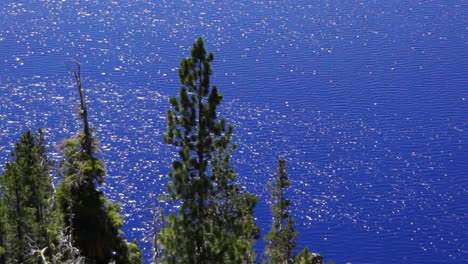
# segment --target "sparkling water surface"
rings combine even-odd
[[[323,255],[325,259],[339,263],[465,263],[467,259],[467,143],[468,78],[467,45],[467,4],[463,1],[427,1],[318,0],[238,1],[60,0],[14,1],[4,0],[0,2],[0,163],[5,164],[14,143],[25,129],[41,127],[46,131],[52,154],[57,160],[60,156],[57,147],[64,138],[71,137],[80,126],[74,116],[78,102],[72,76],[66,67],[74,66],[72,60],[81,61],[91,120],[97,131],[109,175],[104,190],[113,199],[124,202],[125,232],[128,238],[142,239],[151,233],[150,193],[163,194],[175,150],[161,141],[166,130],[165,115],[168,97],[176,94],[179,88],[178,71],[180,60],[188,55],[193,41],[202,35],[208,50],[215,54],[213,83],[224,93],[224,101],[221,111],[235,127],[235,140],[239,147],[233,158],[239,181],[247,190],[261,196],[255,216],[265,234],[271,221],[266,183],[273,178],[278,157],[286,158],[292,183],[288,193],[293,202],[292,210],[300,235],[297,243]],[[150,244],[142,242],[148,262]],[[260,253],[264,243],[258,242],[255,249]]]

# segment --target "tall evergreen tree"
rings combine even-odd
[[[28,129],[20,138],[12,152],[13,161],[8,162],[5,167],[5,172],[0,178],[2,193],[0,209],[0,225],[3,225],[4,230],[0,231],[0,242],[5,252],[2,260],[8,263],[34,263],[38,260],[31,251],[36,248],[44,249],[46,255],[52,255],[51,246],[56,238],[56,232],[59,226],[53,207],[53,187],[50,175],[51,163],[48,158],[43,134],[40,129],[34,134]]]
[[[271,208],[273,217],[273,222],[270,231],[265,238],[266,243],[265,254],[268,263],[279,264],[294,263],[294,250],[296,246],[295,239],[298,234],[295,230],[294,225],[294,221],[289,213],[290,201],[285,196],[285,188],[290,186],[289,178],[287,176],[285,160],[279,160],[278,165],[277,177],[273,185],[270,186],[271,190],[272,202]]]
[[[167,218],[167,226],[162,229],[159,237],[163,248],[163,262],[168,263],[248,263],[254,261],[255,256],[252,250],[252,245],[258,234],[258,229],[254,222],[253,213],[257,198],[250,194],[243,194],[235,183],[235,174],[229,162],[230,152],[236,147],[230,143],[233,130],[232,126],[226,126],[226,119],[217,117],[217,108],[222,101],[222,97],[215,86],[210,86],[211,65],[214,55],[206,52],[203,41],[200,37],[194,44],[191,53],[191,57],[182,60],[179,74],[182,85],[178,97],[170,97],[172,109],[167,111],[168,129],[164,141],[178,148],[179,158],[173,161],[173,171],[169,174],[170,180],[168,185],[169,199],[180,205],[178,214],[170,214]]]
[[[77,62],[77,71],[74,71],[80,102],[79,118],[83,121],[83,129],[72,138],[64,141],[62,148],[64,158],[61,164],[61,171],[64,177],[58,188],[57,196],[60,207],[63,213],[65,222],[68,227],[68,231],[73,243],[81,252],[86,259],[86,263],[95,264],[106,264],[112,261],[119,263],[141,263],[141,258],[135,258],[135,254],[140,254],[139,249],[136,243],[128,244],[120,230],[124,221],[119,213],[119,204],[112,202],[106,198],[103,192],[96,188],[104,183],[106,173],[103,162],[97,157],[98,149],[98,143],[88,122],[88,114],[81,81],[80,66]]]

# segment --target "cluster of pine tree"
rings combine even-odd
[[[80,101],[79,117],[84,127],[72,137],[64,141],[61,148],[63,156],[58,167],[62,179],[55,190],[52,180],[53,163],[48,157],[43,132],[26,131],[20,138],[12,152],[12,160],[5,165],[5,169],[0,178],[0,264],[13,263],[85,263],[96,264],[119,263],[142,263],[141,252],[136,241],[128,244],[121,229],[124,220],[119,213],[119,204],[111,201],[98,188],[105,180],[105,166],[99,158],[98,142],[88,122],[87,110],[80,77],[80,65],[77,63],[77,70],[73,71],[77,84]],[[168,128],[164,141],[177,149],[179,156],[172,164],[172,171],[169,175],[168,194],[163,198],[178,205],[178,212],[166,214],[155,240],[156,263],[186,263],[190,264],[215,263],[255,263],[258,259],[252,246],[260,237],[260,229],[255,223],[253,214],[258,198],[242,189],[236,182],[236,174],[230,162],[231,153],[237,146],[231,142],[233,127],[222,117],[218,117],[218,107],[222,101],[222,96],[216,87],[210,84],[212,53],[207,54],[201,37],[193,45],[191,56],[182,60],[179,74],[182,85],[178,96],[170,98],[171,109],[167,111]],[[273,221],[270,232],[265,238],[266,244],[261,263],[279,263],[322,264],[322,257],[308,252],[307,247],[297,255],[295,240],[298,234],[294,227],[294,222],[289,212],[290,202],[285,195],[285,189],[290,185],[284,160],[280,160],[276,180],[270,185]]]
[[[20,138],[11,154],[13,159],[5,165],[5,169],[0,178],[0,264],[27,263],[73,263],[106,264],[110,263],[133,264],[143,263],[141,252],[136,242],[128,243],[120,229],[123,225],[123,219],[119,212],[119,204],[111,201],[97,187],[103,184],[106,174],[103,162],[97,157],[98,149],[98,142],[93,135],[93,131],[88,122],[87,111],[80,76],[80,64],[74,72],[80,98],[79,117],[83,123],[83,128],[71,138],[64,141],[61,147],[63,158],[58,166],[61,179],[56,191],[52,181],[53,162],[49,159],[42,129],[36,132],[26,131]]]

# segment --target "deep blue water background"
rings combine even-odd
[[[465,1],[387,1],[355,0],[201,1],[97,0],[65,1],[37,0],[23,1],[2,0],[0,4],[0,162],[4,165],[18,136],[27,128],[45,128],[53,157],[60,158],[56,147],[63,139],[72,136],[80,126],[74,116],[77,97],[72,78],[66,66],[72,58],[81,62],[91,118],[100,139],[109,174],[105,190],[113,199],[124,202],[125,232],[129,238],[142,238],[150,234],[150,193],[162,194],[175,150],[161,142],[165,131],[165,111],[169,106],[166,99],[178,92],[178,65],[198,36],[203,36],[208,50],[215,52],[213,82],[225,95],[222,112],[235,127],[235,140],[239,146],[233,157],[240,184],[261,197],[256,213],[258,224],[267,232],[270,221],[266,183],[273,178],[277,159],[282,156],[287,160],[292,186],[288,192],[293,202],[293,213],[300,233],[298,243],[338,263],[466,263],[468,258],[467,175],[468,108],[467,15],[468,9]],[[148,258],[150,244],[143,243]],[[260,242],[255,246],[259,252],[264,245]]]

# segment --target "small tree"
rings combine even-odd
[[[306,247],[296,256],[295,261],[296,264],[323,264],[323,258],[321,255],[314,253],[310,253],[307,247]],[[335,264],[332,262],[326,262],[329,264]]]
[[[2,192],[0,210],[0,223],[3,227],[0,233],[0,246],[5,254],[1,254],[0,261],[24,263],[36,263],[36,258],[30,254],[32,247],[44,248],[44,255],[50,256],[52,252],[50,247],[56,240],[55,231],[59,228],[58,219],[53,207],[53,187],[50,175],[51,163],[48,158],[43,134],[40,129],[34,134],[28,129],[20,138],[12,152],[12,160],[6,164],[4,173],[0,178],[0,184]]]
[[[163,248],[162,261],[166,263],[235,263],[252,262],[255,257],[252,250],[252,245],[258,233],[258,229],[253,221],[253,209],[258,199],[252,195],[241,193],[239,188],[235,183],[235,174],[229,163],[230,152],[236,147],[230,143],[233,129],[231,125],[226,128],[225,118],[217,118],[217,108],[222,101],[222,97],[217,88],[210,86],[211,65],[214,55],[206,52],[203,41],[200,37],[193,45],[191,57],[182,60],[179,74],[182,85],[178,97],[170,97],[172,109],[167,111],[168,127],[165,142],[178,148],[179,158],[172,163],[173,171],[169,174],[170,180],[168,187],[169,199],[180,205],[178,214],[171,214],[166,218],[167,226],[162,229],[159,237]]]
[[[296,246],[295,240],[298,234],[295,230],[293,220],[289,213],[290,201],[285,196],[285,188],[289,187],[290,183],[286,171],[286,167],[285,160],[279,160],[278,165],[277,177],[273,185],[270,186],[272,202],[271,208],[273,217],[273,222],[270,231],[265,238],[266,243],[265,254],[268,262],[276,264],[294,263],[294,250]]]
[[[119,263],[141,263],[141,254],[139,262],[135,262],[135,254],[138,255],[139,249],[136,243],[130,244],[126,242],[120,229],[123,225],[123,219],[119,213],[120,205],[107,199],[102,191],[96,188],[102,185],[105,179],[105,173],[104,163],[97,157],[98,149],[98,142],[95,138],[91,127],[88,121],[88,113],[81,81],[80,66],[77,62],[77,70],[73,71],[77,85],[80,100],[79,117],[83,123],[83,129],[72,138],[64,141],[62,148],[64,158],[61,164],[61,172],[65,179],[60,183],[57,193],[57,199],[64,216],[65,223],[68,227],[66,236],[70,236],[74,246],[78,248],[86,259],[86,263],[95,264],[106,264],[112,261]],[[132,256],[134,262],[129,262]]]

